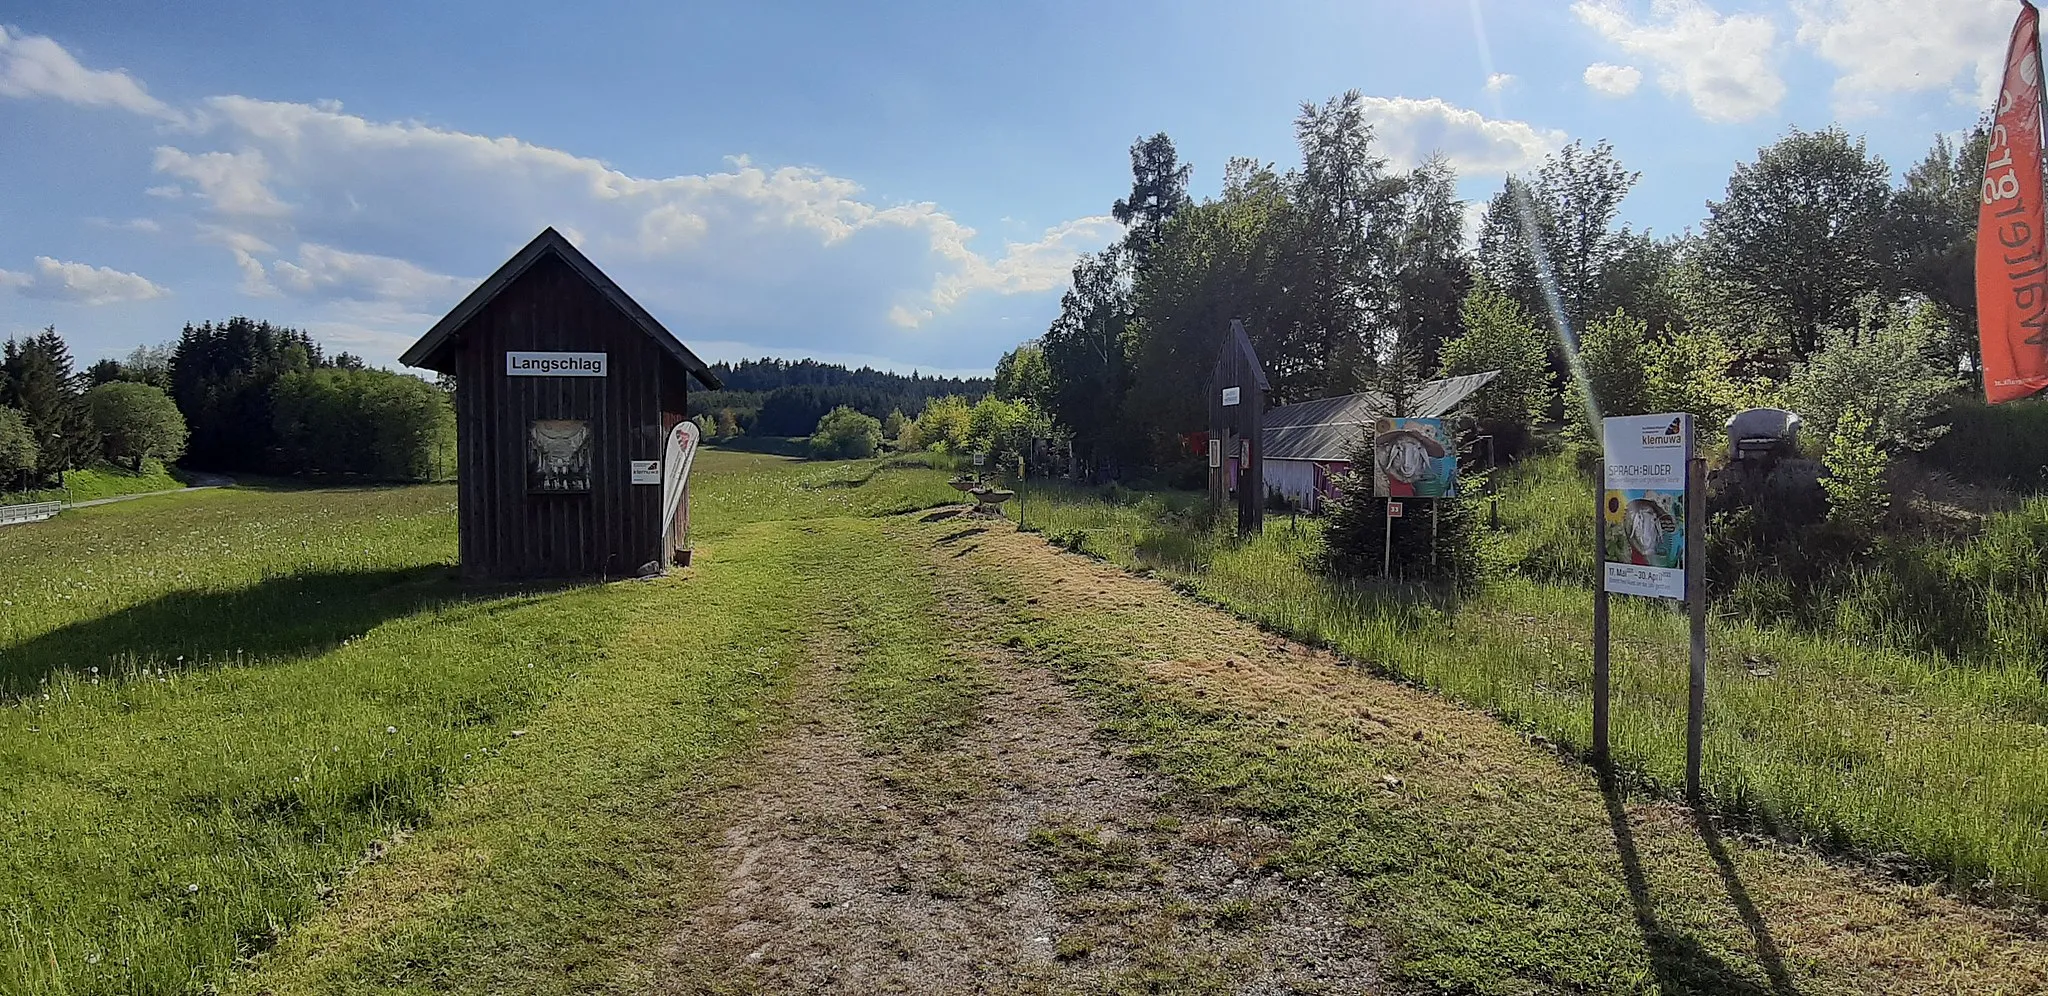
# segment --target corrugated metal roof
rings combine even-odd
[[[1265,460],[1347,460],[1360,441],[1365,430],[1392,407],[1383,395],[1371,391],[1271,408],[1266,412],[1263,436]],[[1412,417],[1440,417],[1454,409],[1496,376],[1498,371],[1428,381],[1419,390],[1413,408]]]

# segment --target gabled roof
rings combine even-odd
[[[458,330],[543,257],[551,254],[562,260],[675,359],[708,389],[717,390],[723,385],[702,360],[639,305],[556,230],[549,226],[476,288],[401,356],[401,362],[409,366],[447,372],[445,356],[454,332]]]
[[[1232,319],[1230,331],[1223,342],[1224,349],[1220,352],[1215,368],[1216,375],[1221,373],[1233,348],[1249,361],[1250,368],[1254,375],[1257,389],[1271,391],[1271,385],[1241,319]]]
[[[1380,393],[1371,391],[1270,408],[1264,415],[1265,460],[1347,461],[1368,426],[1390,412],[1391,403]],[[1421,386],[1412,405],[1411,417],[1439,418],[1457,407],[1498,374],[1496,370],[1482,373],[1429,381]]]

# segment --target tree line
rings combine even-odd
[[[892,411],[919,411],[928,400],[951,395],[983,396],[992,388],[989,379],[895,374],[864,366],[856,369],[809,359],[794,361],[766,358],[709,365],[725,389],[691,393],[688,413],[699,421],[708,436],[735,436],[788,437],[812,435],[823,417],[842,406],[879,421]]]
[[[1976,367],[1972,262],[1978,185],[1987,139],[1982,123],[1958,144],[1941,137],[1896,186],[1889,167],[1844,130],[1791,131],[1736,168],[1696,231],[1661,236],[1622,222],[1621,204],[1639,179],[1605,142],[1568,144],[1527,175],[1508,178],[1486,205],[1476,238],[1468,245],[1453,167],[1439,155],[1408,171],[1390,168],[1355,91],[1301,107],[1294,123],[1300,161],[1286,169],[1245,157],[1224,164],[1221,193],[1197,202],[1187,193],[1192,171],[1163,132],[1131,146],[1132,188],[1110,206],[1126,229],[1118,241],[1077,261],[1057,316],[1042,335],[1003,358],[1006,365],[1030,370],[1025,398],[1049,413],[1091,466],[1159,465],[1190,459],[1183,434],[1205,427],[1207,377],[1231,318],[1244,319],[1281,405],[1438,375],[1503,370],[1476,404],[1506,434],[1541,421],[1585,423],[1591,411],[1619,413],[1682,403],[1710,422],[1732,406],[1775,401],[1816,411],[1822,432],[1834,433],[1847,406],[1878,448],[1897,453],[1926,445],[1926,427]],[[1883,341],[1892,381],[1921,387],[1855,396],[1843,387],[1868,373],[1845,355]],[[1567,344],[1590,373],[1585,382],[1568,375]]]
[[[330,356],[303,331],[243,317],[185,326],[174,344],[139,347],[123,359],[104,359],[78,371],[61,335],[53,328],[0,346],[0,479],[24,489],[57,483],[64,471],[112,460],[140,469],[145,459],[176,461],[194,469],[284,475],[339,474],[420,481],[444,475],[453,467],[454,417],[447,390],[416,377],[367,367],[360,358],[343,351]]]

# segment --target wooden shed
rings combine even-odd
[[[716,390],[721,384],[700,359],[554,229],[549,227],[490,276],[401,356],[407,365],[454,375],[458,437],[459,554],[465,576],[488,579],[626,576],[668,566],[680,551],[687,503],[671,515],[664,507],[662,463],[671,430],[684,420],[690,381]]]
[[[1270,384],[1241,320],[1233,319],[1222,341],[1209,387],[1209,458],[1211,498],[1219,506],[1234,493],[1240,532],[1255,532],[1262,526],[1266,496],[1263,469],[1264,455],[1263,420]]]

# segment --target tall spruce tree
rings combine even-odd
[[[1187,189],[1192,167],[1178,162],[1176,150],[1168,134],[1162,132],[1134,142],[1130,149],[1133,183],[1130,195],[1112,205],[1112,216],[1128,228],[1125,243],[1130,252],[1133,268],[1141,272],[1149,266],[1152,252],[1167,221],[1190,203]]]
[[[46,482],[58,480],[63,471],[90,463],[98,446],[82,396],[85,379],[75,372],[68,346],[54,327],[47,327],[39,334],[20,340],[10,339],[0,350],[0,366],[6,370],[5,395],[0,397],[0,403],[18,409],[39,450],[34,475]]]

